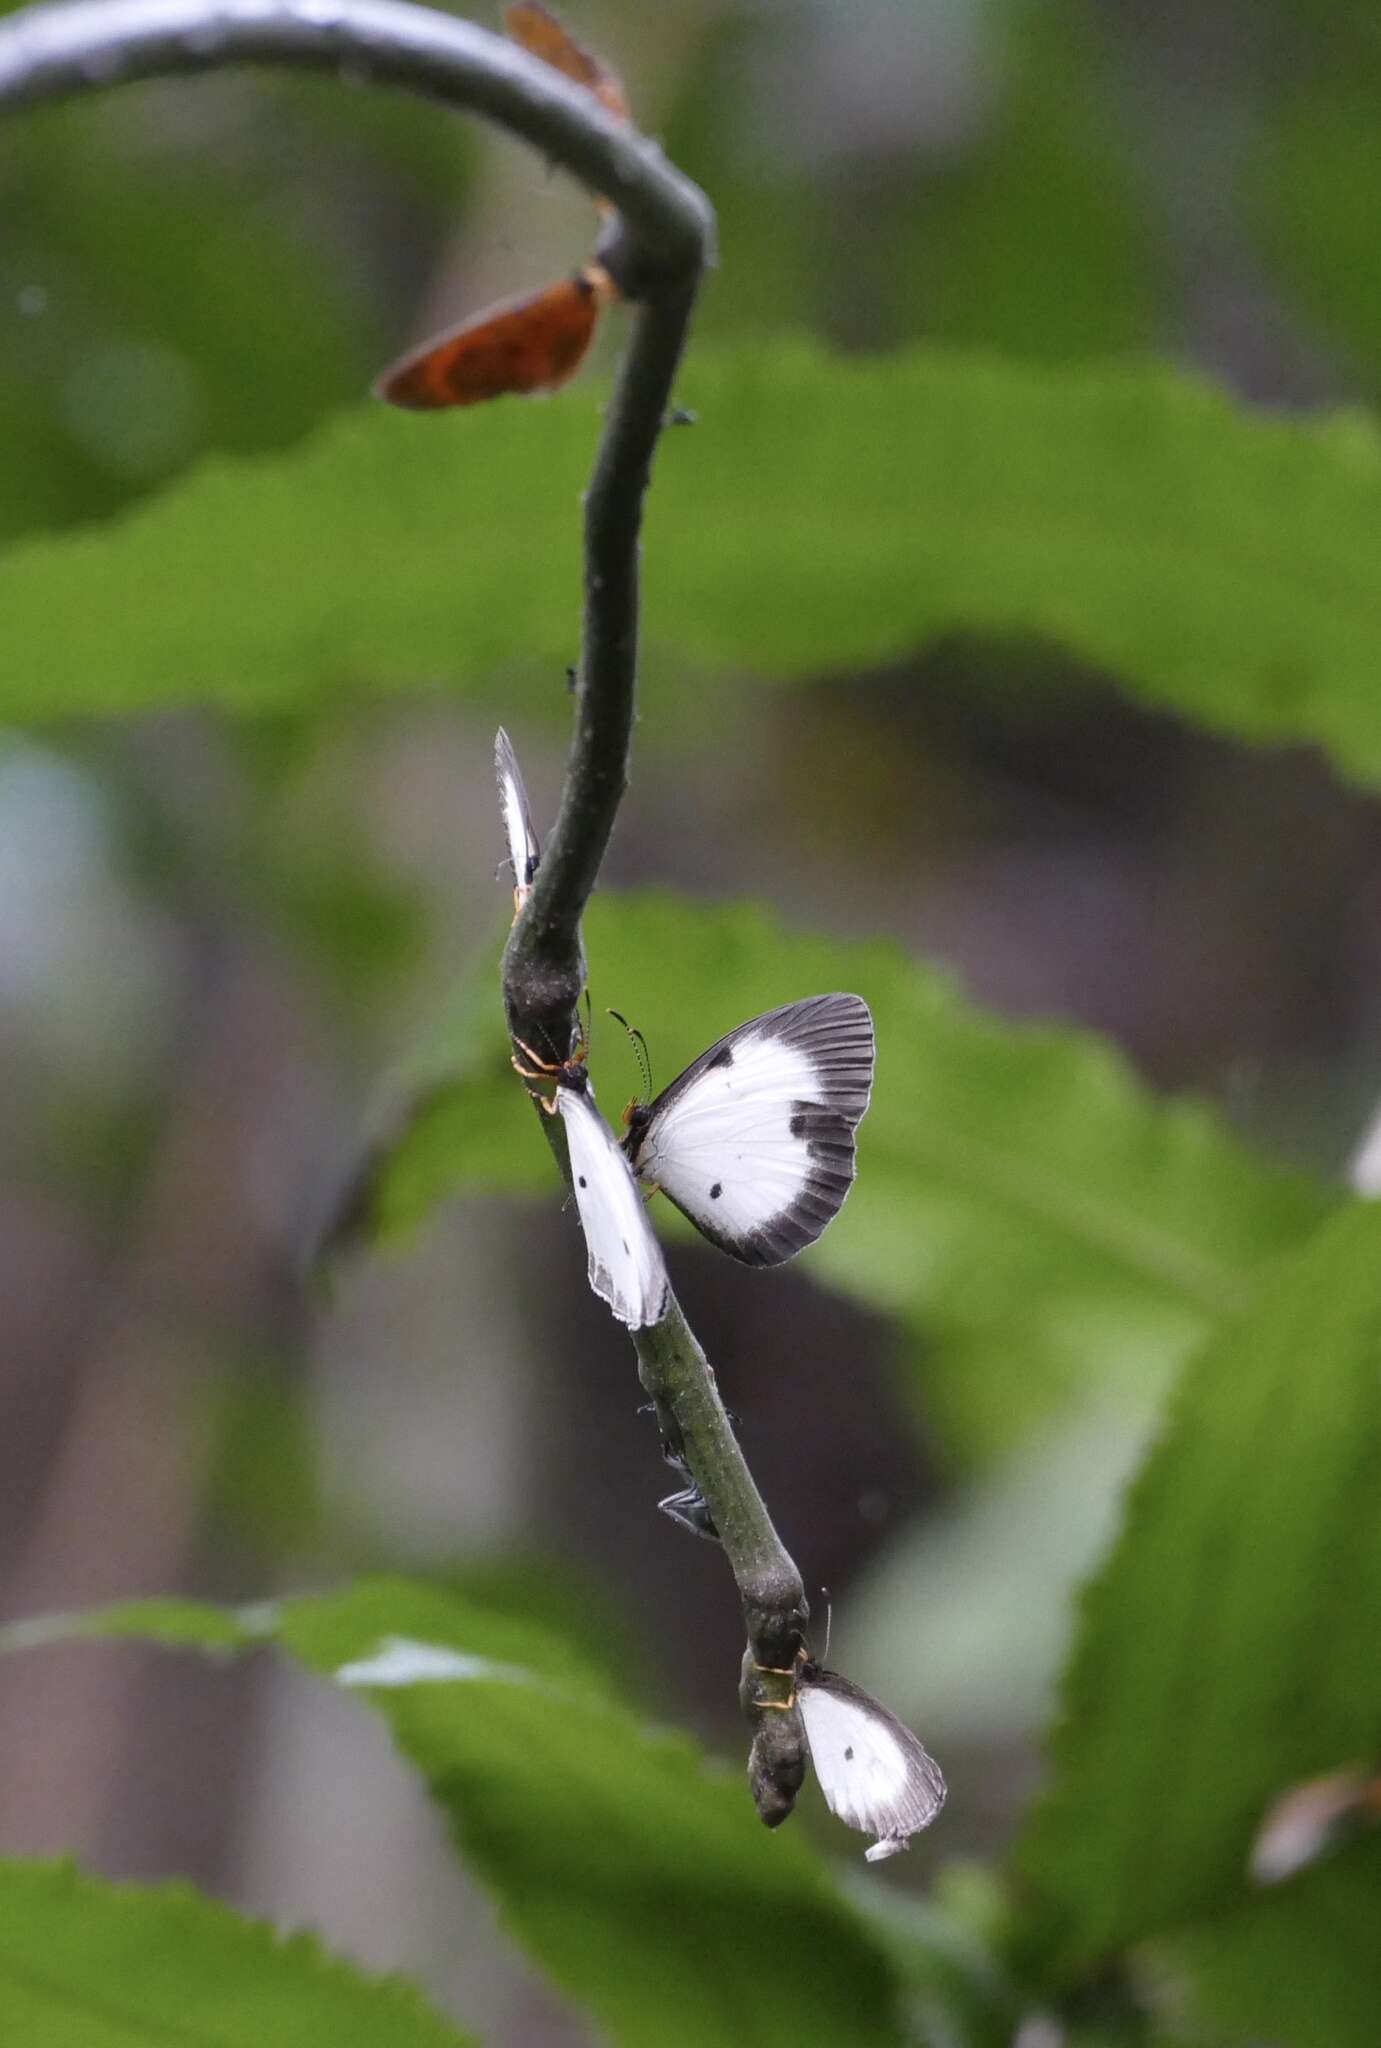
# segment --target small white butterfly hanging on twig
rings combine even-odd
[[[759,1702],[764,1709],[799,1710],[812,1760],[827,1806],[843,1823],[876,1838],[864,1854],[869,1862],[884,1860],[908,1848],[910,1838],[930,1825],[943,1807],[947,1788],[939,1767],[914,1734],[888,1708],[838,1673],[823,1669],[803,1647],[793,1669],[767,1674],[792,1681],[788,1698]]]
[[[615,1136],[599,1112],[584,1061],[585,1047],[565,1063],[546,1062],[517,1040],[526,1065],[515,1056],[512,1065],[525,1080],[555,1082],[554,1097],[535,1096],[547,1114],[560,1114],[566,1130],[573,1190],[587,1246],[587,1269],[590,1287],[630,1330],[654,1325],[666,1312],[670,1284],[660,1247],[628,1163]]]
[[[625,1150],[640,1181],[665,1193],[712,1243],[739,1260],[756,1266],[783,1263],[815,1240],[839,1211],[855,1176],[855,1131],[869,1104],[874,1068],[874,1035],[870,1012],[860,996],[838,993],[808,997],[750,1020],[718,1040],[650,1103],[633,1103],[626,1112]]]

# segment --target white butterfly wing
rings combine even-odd
[[[495,768],[505,832],[514,879],[515,895],[519,909],[530,889],[540,861],[541,848],[532,820],[528,798],[512,745],[505,730],[500,727],[495,738]]]
[[[911,1836],[928,1826],[943,1806],[946,1790],[941,1771],[915,1736],[889,1710],[836,1673],[821,1671],[799,1684],[797,1699],[817,1777],[829,1809],[848,1825],[878,1837],[866,1853],[869,1861],[880,1860],[905,1848]]]
[[[778,1264],[813,1242],[837,1213],[855,1177],[855,1127],[867,1108],[873,1075],[874,1043],[870,1012],[858,996],[835,994],[806,999],[742,1024],[693,1063],[651,1106],[633,1152],[641,1179],[662,1189],[716,1245],[750,1264]]]
[[[592,1290],[608,1304],[615,1317],[633,1330],[658,1322],[665,1310],[669,1282],[660,1246],[652,1229],[643,1200],[621,1148],[599,1112],[588,1084],[584,1091],[559,1085],[555,1099],[566,1129],[574,1192],[587,1246],[588,1277]]]

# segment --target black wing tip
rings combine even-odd
[[[869,1107],[875,1063],[876,1044],[872,1014],[864,999],[850,992],[838,991],[804,998],[763,1015],[746,1027],[799,1048],[812,1062],[821,1101],[856,1126]]]

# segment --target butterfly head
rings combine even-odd
[[[552,1083],[558,1089],[563,1087],[576,1094],[585,1094],[590,1086],[587,1062],[589,1046],[588,1035],[577,1019],[579,1036],[566,1060],[554,1061],[545,1058],[516,1036],[511,1043],[518,1049],[512,1054],[511,1063],[524,1082]],[[530,1087],[529,1091],[550,1114],[555,1108],[555,1094],[549,1097]]]

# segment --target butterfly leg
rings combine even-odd
[[[788,1712],[796,1706],[796,1665],[787,1668],[763,1666],[754,1662],[752,1669],[766,1676],[778,1676],[790,1681],[789,1696],[784,1700],[765,1699],[760,1698],[755,1702],[760,1711],[769,1710]]]
[[[525,1068],[516,1055],[511,1055],[511,1062],[515,1070],[522,1078],[535,1080],[553,1078],[561,1072],[561,1062],[546,1062],[523,1041],[515,1038],[513,1042],[532,1065]]]
[[[514,1039],[514,1043],[533,1065],[525,1066],[514,1053],[510,1055],[512,1065],[516,1073],[526,1082],[534,1082],[551,1079],[561,1072],[560,1063],[546,1062],[521,1040]],[[555,1115],[557,1106],[555,1097],[548,1098],[530,1088],[529,1093],[546,1115]]]

